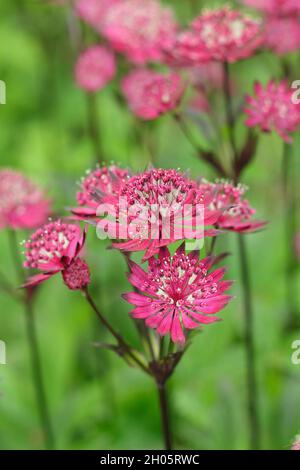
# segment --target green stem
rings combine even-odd
[[[166,384],[157,383],[157,388],[158,392],[160,409],[162,429],[164,440],[164,444],[165,450],[172,450],[172,441],[170,421],[169,405],[166,387]]]
[[[27,337],[30,354],[34,385],[40,418],[41,423],[44,433],[46,448],[50,450],[55,448],[55,440],[50,418],[49,407],[47,401],[44,382],[43,379],[41,362],[36,329],[35,318],[31,300],[26,294],[23,299],[23,303],[26,320],[26,327]],[[9,242],[11,254],[14,264],[18,281],[21,285],[23,283],[25,278],[19,253],[18,248],[16,233],[14,230],[9,230]]]
[[[97,99],[95,93],[86,93],[87,113],[87,118],[88,130],[90,139],[93,149],[96,163],[98,163],[105,160],[102,145],[102,141],[100,133],[99,124],[99,116],[97,104]]]
[[[110,332],[124,352],[126,352],[135,363],[145,372],[149,375],[149,370],[140,360],[134,353],[131,348],[124,340],[122,336],[117,332],[116,332],[112,326],[101,313],[91,297],[87,288],[82,290],[82,291],[86,299],[90,305],[100,321],[106,329]]]
[[[285,142],[282,160],[282,175],[283,197],[283,205],[285,216],[284,224],[286,253],[285,270],[285,301],[287,309],[287,323],[288,327],[297,327],[299,322],[298,317],[297,308],[295,304],[296,293],[295,291],[294,274],[296,266],[295,257],[293,250],[296,228],[296,213],[294,188],[294,184],[290,177],[291,171],[291,146]]]
[[[233,156],[233,168],[235,168],[238,161],[238,155],[237,148],[235,140],[234,131],[234,122],[235,120],[232,99],[231,92],[230,73],[229,66],[228,62],[224,62],[223,67],[223,89],[225,101],[226,121],[227,119],[228,134]]]
[[[247,258],[245,238],[244,234],[237,234],[238,240],[239,251],[243,291],[244,301],[245,325],[246,359],[247,365],[247,381],[248,403],[248,410],[250,433],[251,450],[256,450],[260,448],[260,430],[258,414],[257,380],[256,377],[256,363],[254,341],[254,332],[253,315],[252,296],[249,270],[249,266]]]

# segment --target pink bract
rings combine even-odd
[[[144,64],[150,61],[159,61],[163,58],[162,51],[163,47],[172,40],[177,27],[172,10],[170,8],[164,7],[156,0],[126,0],[117,3],[109,9],[105,19],[105,24],[103,28],[103,33],[110,42],[113,48],[117,51],[124,54],[131,61],[136,64]]]
[[[82,233],[80,227],[74,224],[67,224],[60,221],[56,221],[45,225],[38,229],[25,244],[26,249],[25,254],[26,260],[24,266],[27,268],[39,269],[40,273],[29,278],[23,287],[31,287],[41,283],[57,273],[61,272],[65,281],[70,289],[74,289],[76,284],[78,288],[83,288],[88,284],[89,276],[87,275],[88,269],[85,265],[83,276],[78,275],[78,257],[83,247],[85,240],[85,232]],[[80,278],[83,283],[78,287]]]
[[[92,46],[82,52],[77,61],[75,68],[75,79],[79,87],[89,92],[94,92],[103,88],[107,83],[113,79],[116,72],[116,62],[113,53],[108,49],[102,46]]]
[[[108,195],[102,198],[102,203],[107,205],[106,212],[115,218],[117,223],[111,224],[105,219],[99,220],[98,227],[107,231],[112,239],[125,240],[113,243],[114,247],[126,252],[145,251],[144,260],[158,253],[160,247],[172,244],[175,240],[192,239],[200,239],[207,235],[213,235],[217,232],[212,229],[205,232],[203,226],[214,225],[219,215],[218,211],[209,209],[197,188],[197,184],[178,171],[171,169],[157,169],[153,168],[138,175],[131,177],[120,190],[117,196]]]
[[[148,120],[155,119],[161,115],[175,108],[179,101],[183,92],[183,88],[179,74],[173,73],[165,75],[146,69],[137,69],[125,77],[122,82],[122,90],[125,97],[132,112],[141,119]]]
[[[81,188],[77,195],[77,202],[80,207],[72,209],[72,213],[82,218],[95,217],[97,212],[97,208],[102,198],[109,195],[114,196],[118,195],[121,187],[125,185],[130,176],[130,174],[128,170],[120,168],[115,165],[111,165],[107,167],[100,167],[89,173],[81,182]]]
[[[233,10],[226,6],[222,8],[207,11],[193,21],[190,28],[178,34],[175,40],[166,51],[169,61],[182,66],[197,65],[202,62],[208,62],[213,60],[220,61],[234,62],[238,60],[250,57],[262,43],[261,24],[260,22],[236,10]]]
[[[296,450],[300,451],[300,437],[298,436],[295,441],[291,449],[292,450]]]
[[[247,105],[244,111],[247,115],[246,125],[250,127],[258,126],[264,132],[276,131],[285,142],[291,143],[292,139],[289,135],[290,132],[295,132],[300,123],[300,105],[293,103],[292,98],[293,90],[291,90],[286,82],[282,81],[278,84],[271,80],[266,87],[259,83],[254,84],[254,96],[247,96],[246,101]]]
[[[203,181],[199,185],[199,189],[200,191],[206,199],[206,203],[213,209],[219,212],[219,217],[215,225],[222,230],[227,230],[242,233],[248,233],[257,230],[265,225],[265,221],[253,220],[253,217],[256,212],[250,205],[248,201],[244,197],[247,188],[244,185],[240,184],[236,186],[229,182],[223,181],[212,183]]]
[[[158,334],[164,336],[170,333],[171,340],[175,343],[184,344],[189,330],[197,328],[203,325],[216,322],[220,319],[214,315],[224,308],[232,297],[223,293],[230,288],[232,282],[222,280],[226,269],[220,268],[208,273],[212,265],[212,258],[206,258],[200,261],[198,252],[186,253],[182,245],[172,257],[167,248],[160,249],[158,257],[151,257],[148,262],[148,273],[132,261],[129,262],[130,268],[129,281],[138,291],[122,295],[126,300],[135,307],[130,313],[134,319],[144,320],[147,326],[156,330]]]
[[[45,222],[49,215],[50,211],[50,205],[42,191],[38,187],[19,172],[8,169],[4,169],[0,171],[0,228],[9,227],[13,229],[33,229]]]

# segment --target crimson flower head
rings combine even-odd
[[[163,58],[162,50],[164,46],[170,42],[174,35],[176,30],[176,23],[171,9],[164,7],[156,0],[124,0],[114,4],[108,11],[105,18],[105,23],[102,30],[104,36],[108,39],[115,50],[125,55],[132,62],[139,65],[144,64],[150,61],[159,61]]]
[[[248,201],[244,196],[247,189],[244,185],[240,184],[236,186],[227,181],[218,181],[214,183],[203,181],[199,185],[199,190],[205,199],[208,206],[219,213],[219,216],[215,224],[216,228],[242,233],[247,233],[252,232],[264,226],[266,222],[257,220],[253,220],[253,216],[257,211],[251,207]]]
[[[294,132],[300,124],[300,105],[292,102],[292,94],[293,92],[285,81],[281,81],[278,85],[274,81],[270,81],[265,88],[262,84],[256,82],[254,86],[254,96],[246,96],[246,106],[244,110],[248,117],[245,124],[250,127],[258,126],[264,132],[269,132],[273,131],[277,132],[282,139],[287,143],[291,143],[292,139],[289,135],[290,132]]]
[[[75,4],[75,10],[78,16],[81,18],[94,28],[97,32],[101,33],[105,20],[107,14],[109,10],[113,5],[122,1],[123,0],[77,0]]]
[[[110,50],[103,46],[96,45],[90,47],[80,54],[75,67],[75,78],[79,87],[89,92],[94,92],[103,88],[114,77],[116,70],[116,65],[114,55]]]
[[[219,268],[209,272],[213,262],[212,258],[199,259],[199,252],[186,253],[182,245],[172,257],[166,247],[160,249],[158,257],[151,257],[148,262],[148,271],[146,272],[134,262],[130,261],[130,268],[129,281],[138,291],[127,293],[122,296],[135,307],[130,313],[133,318],[145,320],[147,326],[156,330],[158,334],[164,336],[170,333],[171,340],[175,343],[184,344],[189,331],[202,325],[216,322],[220,319],[214,315],[224,308],[232,297],[224,294],[230,287],[233,282],[222,280],[226,269]]]
[[[19,172],[8,169],[4,169],[0,171],[0,229],[6,227],[14,229],[33,229],[45,222],[50,212],[49,202],[43,193],[38,187]]]
[[[141,119],[148,120],[155,119],[176,107],[183,93],[183,88],[179,74],[173,73],[166,75],[158,73],[148,69],[137,69],[124,78],[122,84],[122,90],[132,112]]]
[[[88,173],[86,177],[82,179],[80,186],[80,190],[77,194],[77,202],[80,207],[72,209],[72,213],[82,218],[95,217],[97,213],[97,208],[99,205],[99,200],[105,196],[117,196],[122,186],[126,183],[130,176],[129,171],[112,164],[107,167],[98,167],[93,171]]]
[[[254,19],[226,6],[225,7],[213,10],[208,10],[194,20],[189,29],[179,33],[174,41],[166,51],[171,61],[183,65],[197,65],[202,62],[206,62],[214,60],[224,62],[233,62],[251,56],[260,45],[262,41],[261,28],[261,23]]]
[[[82,233],[80,227],[74,224],[67,224],[60,221],[56,221],[47,224],[38,229],[25,244],[26,249],[25,254],[26,260],[24,266],[27,268],[39,269],[40,273],[30,277],[24,285],[24,287],[31,287],[41,283],[60,272],[66,285],[72,290],[82,289],[88,285],[90,281],[89,269],[86,263],[79,256],[85,241],[85,232]]]
[[[105,211],[116,220],[117,224],[112,224],[106,219],[100,219],[97,224],[97,228],[105,231],[114,239],[119,240],[113,243],[114,247],[126,252],[145,251],[144,260],[158,253],[160,247],[168,245],[177,240],[192,239],[203,239],[204,235],[215,235],[215,230],[204,231],[204,226],[213,225],[216,221],[219,215],[218,211],[211,210],[202,199],[196,183],[180,172],[173,169],[158,169],[152,168],[142,173],[134,176],[127,180],[126,184],[121,187],[118,195],[107,195],[102,198],[102,202],[106,207]]]
[[[266,14],[272,16],[291,16],[295,14],[300,13],[300,5],[299,0],[243,0],[246,5],[254,7],[260,10]]]

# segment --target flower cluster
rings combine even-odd
[[[148,273],[134,262],[130,262],[129,282],[139,291],[125,294],[124,298],[136,307],[130,312],[134,318],[145,320],[147,326],[155,329],[160,335],[164,336],[169,332],[173,342],[183,344],[186,339],[184,331],[194,329],[202,325],[216,322],[219,318],[214,315],[226,306],[231,297],[223,293],[228,290],[232,283],[228,281],[222,281],[225,271],[223,267],[208,273],[213,263],[212,258],[206,258],[200,261],[197,252],[186,253],[182,246],[171,256],[167,248],[161,249],[158,258],[153,257],[148,260]]]
[[[170,61],[185,66],[196,65],[202,62],[212,61],[233,62],[251,56],[262,43],[261,24],[252,18],[226,6],[215,10],[208,10],[194,20],[188,29],[178,34],[175,40],[166,51]]]
[[[163,58],[162,50],[172,39],[175,33],[177,26],[171,9],[161,6],[157,0],[125,0],[114,3],[107,11],[102,29],[102,33],[110,43],[115,50],[125,55],[131,61],[136,64],[144,64],[150,61],[159,61]]]
[[[148,69],[137,69],[132,72],[123,79],[122,86],[122,90],[132,112],[141,119],[148,120],[154,119],[167,112],[175,108],[182,96],[183,88],[179,74],[171,73],[167,76]]]
[[[49,215],[50,209],[49,202],[41,190],[36,185],[26,178],[21,173],[8,169],[0,170],[0,228],[9,227],[13,229],[33,229],[44,223]]]
[[[137,291],[123,295],[125,299],[135,306],[131,314],[134,318],[145,320],[146,324],[163,336],[170,333],[171,341],[183,345],[188,335],[188,331],[205,324],[216,322],[219,318],[214,315],[226,306],[231,297],[225,293],[232,283],[223,279],[225,268],[212,269],[215,262],[214,256],[199,260],[199,252],[194,249],[188,253],[184,245],[184,240],[202,238],[207,235],[216,236],[220,230],[230,230],[240,232],[249,232],[261,227],[264,223],[252,220],[255,212],[244,198],[245,188],[224,181],[213,183],[204,181],[196,182],[178,170],[151,168],[135,176],[114,164],[107,167],[98,167],[83,179],[77,197],[78,207],[71,210],[76,219],[90,221],[109,233],[114,240],[112,245],[126,254],[130,269],[129,280]],[[85,289],[91,281],[88,265],[80,256],[85,242],[85,234],[77,224],[58,221],[45,224],[35,232],[25,244],[25,267],[39,270],[39,273],[29,278],[24,286],[29,287],[39,284],[60,272],[64,282],[71,290]],[[147,271],[131,260],[131,253],[143,251],[148,264]],[[182,244],[172,257],[169,246],[176,240],[183,240]],[[113,219],[101,218],[101,204],[105,213],[113,217],[117,227],[113,225]],[[199,205],[202,227],[196,225]],[[181,222],[184,215],[184,230],[178,224],[178,215]]]
[[[79,17],[81,18],[94,28],[97,32],[102,33],[103,26],[105,23],[106,16],[110,8],[115,4],[119,3],[123,0],[78,0],[75,4],[75,10]]]
[[[269,132],[274,131],[278,133],[283,140],[290,143],[292,140],[288,133],[294,132],[300,124],[300,106],[292,102],[292,91],[284,80],[277,85],[274,81],[270,81],[265,88],[260,83],[256,83],[254,88],[255,95],[246,97],[247,104],[244,111],[248,116],[245,124],[250,127],[259,126],[263,132]]]
[[[86,91],[93,92],[100,90],[114,77],[116,70],[116,65],[113,53],[107,48],[97,45],[99,46],[91,46],[80,55],[77,61],[75,69],[75,78],[78,85]]]

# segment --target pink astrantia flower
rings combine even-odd
[[[198,327],[202,325],[216,322],[220,319],[214,315],[225,307],[231,298],[229,295],[224,294],[233,282],[222,280],[225,272],[225,268],[219,268],[209,273],[208,271],[212,265],[212,258],[206,258],[200,261],[198,257],[198,252],[193,252],[186,254],[184,248],[180,247],[172,257],[167,248],[161,248],[158,258],[153,257],[148,260],[148,273],[133,262],[129,262],[130,270],[129,281],[139,292],[124,293],[123,297],[131,304],[136,307],[130,312],[133,318],[145,320],[147,326],[155,329],[162,337],[169,333],[173,342],[181,344],[185,343],[187,331]]]
[[[161,115],[175,108],[179,101],[183,92],[183,88],[179,74],[173,73],[166,75],[158,73],[148,69],[137,69],[125,77],[122,82],[122,90],[128,102],[130,108],[133,113],[140,118],[146,120],[150,120],[155,119]]]
[[[288,16],[300,13],[300,5],[299,0],[244,0],[245,4],[256,8],[263,11],[265,13],[272,16]]]
[[[265,34],[264,45],[280,55],[285,54],[298,49],[300,46],[300,22],[298,18],[290,17],[280,18],[272,17],[268,17],[265,22]]]
[[[103,33],[113,46],[115,50],[126,55],[129,60],[136,64],[144,64],[150,61],[158,61],[162,59],[162,49],[173,37],[176,30],[176,23],[171,9],[164,7],[156,0],[123,0],[109,9],[105,19],[105,24],[103,28]]]
[[[75,10],[79,17],[81,18],[93,27],[97,32],[102,33],[103,24],[105,23],[106,16],[112,6],[117,3],[119,3],[123,0],[78,0],[75,4]]]
[[[250,205],[248,201],[244,197],[246,191],[246,187],[240,184],[236,186],[229,182],[225,181],[221,181],[214,183],[203,181],[199,184],[199,190],[206,197],[206,202],[212,210],[219,211],[219,217],[214,226],[223,230],[227,230],[242,233],[247,233],[252,232],[264,226],[265,222],[257,220],[253,220],[253,217],[256,212]]]
[[[67,224],[60,221],[55,221],[43,226],[37,230],[25,244],[26,249],[25,254],[26,259],[24,266],[27,268],[39,269],[40,273],[29,278],[23,287],[31,287],[41,283],[60,272],[66,285],[72,290],[81,289],[87,286],[90,281],[90,276],[88,266],[79,256],[85,241],[85,231],[82,233],[79,226],[72,224]]]
[[[254,88],[255,96],[247,96],[246,101],[247,105],[244,111],[248,116],[246,123],[247,126],[252,127],[259,126],[263,132],[269,132],[273,131],[277,132],[284,141],[288,143],[293,142],[288,133],[296,131],[300,123],[300,109],[299,105],[292,102],[292,96],[293,90],[291,90],[286,82],[282,80],[278,85],[274,81],[270,81],[265,88],[261,83],[255,83]]]
[[[32,229],[37,227],[46,221],[50,211],[49,202],[41,190],[34,184],[20,173],[9,169],[4,169],[0,171],[0,228],[9,227],[13,229]]]
[[[99,205],[99,200],[105,195],[117,196],[120,190],[120,189],[127,181],[130,175],[128,170],[120,168],[115,165],[111,165],[107,167],[100,167],[93,171],[88,173],[86,177],[81,180],[81,188],[77,195],[77,202],[80,207],[72,209],[72,213],[82,218],[91,217],[95,217],[97,212],[97,208]]]
[[[197,184],[178,171],[171,169],[152,169],[132,177],[121,188],[118,195],[108,195],[103,197],[101,202],[107,205],[106,212],[115,219],[117,223],[110,224],[106,218],[98,221],[98,227],[108,232],[112,239],[125,240],[112,243],[114,247],[126,252],[139,251],[145,251],[144,260],[158,253],[159,247],[168,245],[176,240],[191,239],[200,239],[207,235],[215,235],[217,230],[209,229],[204,231],[203,226],[213,225],[219,216],[218,211],[209,209],[197,188]]]
[[[260,22],[226,6],[215,10],[209,10],[204,13],[193,21],[189,29],[178,34],[175,40],[166,51],[170,61],[184,66],[197,64],[214,60],[233,62],[251,56],[262,43],[261,26]]]
[[[105,47],[101,46],[92,46],[80,54],[75,67],[75,78],[79,87],[89,92],[94,92],[101,89],[111,80],[112,80],[116,72],[116,62],[113,53]]]
[[[295,441],[291,449],[292,450],[296,450],[300,451],[300,436],[297,436]]]

